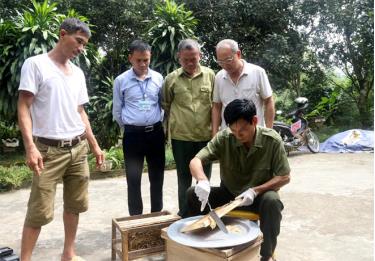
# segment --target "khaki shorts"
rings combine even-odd
[[[40,176],[33,175],[33,179],[26,217],[25,221],[25,225],[32,227],[39,227],[49,223],[53,220],[54,212],[54,202],[57,183],[62,180],[63,184],[63,188],[64,210],[70,213],[78,214],[84,212],[88,209],[88,192],[89,170],[87,158],[89,147],[87,140],[84,140],[70,148],[62,148],[45,145],[37,141],[35,143],[43,157],[44,168]]]

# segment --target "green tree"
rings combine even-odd
[[[113,96],[112,91],[114,79],[113,77],[106,77],[103,79],[96,79],[95,86],[95,90],[90,98],[90,103],[87,105],[88,109],[88,114],[91,120],[91,125],[101,147],[104,148],[110,148],[116,144],[120,133],[120,129],[117,124],[113,119],[112,113],[113,103]]]
[[[254,0],[250,1],[246,0],[237,0],[233,1],[221,0],[211,1],[213,0],[180,0],[177,2],[184,2],[189,9],[200,22],[197,26],[196,33],[197,37],[204,43],[205,57],[204,57],[213,68],[220,69],[214,62],[215,48],[216,44],[222,39],[229,38],[236,40],[240,45],[245,59],[263,65],[259,55],[268,36],[285,32],[288,28],[290,22],[291,12],[291,4],[295,1],[289,0],[268,0],[270,1]]]
[[[126,70],[130,65],[127,60],[128,52],[128,47],[131,41],[141,37],[146,33],[148,26],[148,22],[153,23],[153,12],[155,4],[160,2],[160,0],[145,0],[141,1],[121,0],[102,1],[96,0],[68,0],[66,1],[60,1],[59,6],[63,11],[73,9],[85,16],[90,18],[90,22],[96,26],[94,28],[97,33],[93,34],[90,40],[94,45],[99,47],[104,54],[104,58],[100,67],[98,67],[96,73],[104,79],[107,76],[116,76]],[[91,89],[96,88],[91,85]]]
[[[194,38],[194,31],[198,21],[193,16],[191,11],[186,10],[183,4],[178,5],[172,0],[166,0],[165,2],[157,5],[154,14],[154,18],[155,22],[148,32],[147,38],[150,39],[153,50],[153,57],[151,67],[160,72],[161,74],[166,75],[179,67],[177,56],[177,46],[180,41],[187,38]]]
[[[32,7],[24,9],[22,12],[18,12],[16,16],[8,20],[0,20],[0,114],[0,118],[5,121],[12,122],[16,122],[16,106],[18,95],[18,89],[20,77],[20,73],[22,65],[27,58],[34,55],[45,53],[54,47],[58,37],[59,27],[62,21],[67,17],[78,17],[85,22],[87,18],[80,16],[74,11],[70,10],[66,16],[57,12],[57,3],[50,3],[46,0],[40,3],[34,0],[31,0]],[[97,52],[95,46],[88,46],[88,52],[82,57],[76,59],[75,62],[86,68],[90,68],[91,62],[96,61]]]
[[[278,93],[283,93],[287,90],[288,95],[281,98],[285,104],[291,104],[295,97],[310,94],[311,86],[318,93],[325,88],[325,79],[324,68],[320,66],[314,53],[309,47],[309,36],[311,32],[307,30],[301,31],[300,27],[309,28],[312,19],[316,14],[316,10],[306,7],[302,13],[302,6],[298,0],[266,1],[255,0],[251,1],[230,1],[220,0],[216,1],[204,0],[186,0],[186,4],[194,13],[195,17],[205,23],[200,23],[197,28],[197,34],[205,45],[206,52],[205,57],[213,68],[220,69],[212,60],[217,42],[225,38],[231,38],[239,42],[244,58],[248,61],[259,65],[266,69],[273,89]],[[321,100],[312,93],[311,98],[316,105]],[[286,96],[288,101],[283,100]]]
[[[17,16],[17,14],[18,10],[22,9],[25,7],[30,7],[33,5],[32,4],[30,0],[0,0],[0,17],[5,20],[9,19],[12,17]]]
[[[319,21],[314,37],[314,44],[321,60],[328,66],[340,68],[349,80],[349,85],[334,81],[331,82],[349,95],[359,111],[359,119],[363,128],[373,127],[373,96],[374,74],[373,70],[374,64],[373,60],[374,58],[373,52],[374,48],[373,39],[374,34],[373,19],[373,1],[365,0],[333,0],[331,1],[324,1],[319,10]]]
[[[58,28],[59,14],[56,13],[56,4],[48,4],[47,0],[41,3],[32,0],[33,8],[28,9],[18,15],[12,19],[7,21],[1,21],[0,26],[0,47],[1,52],[0,65],[0,82],[1,86],[0,93],[0,114],[3,119],[13,119],[15,116],[16,108],[17,92],[20,76],[20,71],[24,60],[30,56],[46,52],[55,45],[55,41],[59,38],[56,32]]]

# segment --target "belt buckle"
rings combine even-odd
[[[72,144],[73,140],[61,140],[60,143],[61,141],[60,147],[63,148],[66,146],[72,147]]]
[[[150,132],[154,130],[154,126],[152,125],[148,126],[145,127],[145,132]]]

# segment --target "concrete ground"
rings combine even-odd
[[[368,261],[373,260],[374,210],[373,191],[374,171],[374,154],[308,154],[297,153],[289,157],[292,170],[291,175],[291,183],[284,187],[280,192],[285,208],[283,212],[283,221],[276,251],[277,260],[286,261]],[[111,256],[111,219],[128,215],[126,200],[126,183],[123,177],[106,179],[92,180],[90,186],[90,206],[89,211],[81,215],[77,239],[77,253],[89,261],[109,261]],[[0,194],[0,246],[10,246],[19,254],[22,228],[29,193],[29,189],[23,189]],[[43,228],[34,252],[33,260],[44,261],[51,261],[58,260],[63,246],[62,199],[62,188],[59,184],[55,204],[55,220]],[[177,187],[176,174],[173,170],[165,172],[164,199],[165,209],[177,213]],[[143,192],[145,213],[149,211],[150,207],[147,175],[143,175]],[[212,184],[219,184],[219,166],[215,164],[213,170]],[[160,257],[144,258],[140,260],[164,260]]]

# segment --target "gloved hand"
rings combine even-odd
[[[203,211],[208,201],[208,199],[210,192],[210,184],[208,180],[200,180],[196,185],[194,191],[198,198],[201,202],[201,212]]]
[[[246,190],[238,196],[237,195],[236,199],[240,198],[244,198],[243,199],[239,206],[247,206],[251,205],[254,201],[254,200],[257,195],[257,194],[254,189],[250,188]]]

